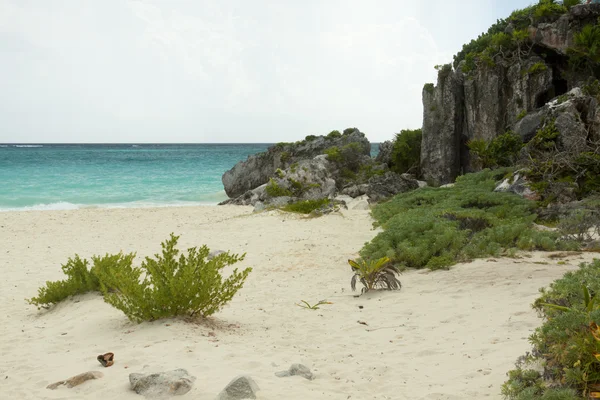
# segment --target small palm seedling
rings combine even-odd
[[[361,292],[364,293],[370,290],[378,289],[397,290],[401,288],[401,282],[396,278],[396,274],[400,274],[400,270],[396,267],[390,264],[391,260],[386,256],[377,260],[371,260],[367,261],[362,259],[352,260],[348,260],[354,274],[351,280],[351,287],[353,291],[356,290],[356,283],[358,279],[364,286]]]
[[[313,310],[317,310],[320,308],[319,306],[327,304],[332,304],[334,303],[324,300],[322,300],[317,303],[313,305],[310,305],[307,301],[303,300],[301,300],[301,304],[296,303],[297,306],[307,309]]]

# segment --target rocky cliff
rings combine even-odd
[[[600,4],[573,6],[569,11],[549,21],[545,19],[526,28],[522,46],[508,59],[501,49],[472,68],[463,60],[453,69],[449,64],[439,69],[437,85],[427,84],[423,90],[423,138],[421,156],[421,168],[424,179],[439,185],[451,182],[461,173],[471,172],[475,169],[466,143],[474,138],[488,141],[509,130],[519,132],[525,141],[530,139],[543,121],[530,115],[541,109],[551,100],[586,82],[593,75],[593,71],[573,70],[569,51],[574,45],[575,34],[588,24],[595,24],[600,16]],[[508,38],[516,28],[509,23],[504,30]],[[583,113],[581,108],[577,115]]]
[[[247,160],[238,163],[221,177],[226,194],[231,198],[237,197],[268,182],[278,169],[285,170],[295,163],[302,160],[311,159],[318,155],[323,154],[326,149],[334,147],[341,148],[351,143],[355,143],[359,145],[363,155],[370,157],[371,146],[364,134],[357,129],[347,130],[346,134],[338,136],[330,136],[308,137],[302,141],[294,143],[281,143],[270,147],[266,152],[249,156]]]

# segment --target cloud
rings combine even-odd
[[[296,140],[308,134],[321,134],[351,126],[359,126],[373,141],[386,140],[402,128],[420,126],[422,118],[421,91],[424,83],[435,80],[434,65],[449,61],[455,49],[439,48],[440,34],[423,15],[423,4],[410,1],[380,0],[376,2],[330,0],[282,1],[148,0],[106,1],[55,0],[51,2],[28,0],[0,0],[0,88],[9,88],[10,98],[0,98],[0,125],[7,128],[0,131],[0,142],[21,141],[103,141],[148,142],[183,141],[270,142]],[[32,116],[32,120],[24,121],[23,115]]]

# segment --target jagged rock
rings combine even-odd
[[[66,380],[61,381],[48,385],[47,388],[52,390],[56,389],[60,386],[65,386],[68,388],[72,388],[81,384],[89,380],[93,380],[102,378],[104,376],[102,372],[96,371],[90,371],[72,377]]]
[[[555,126],[559,133],[558,144],[561,150],[578,153],[589,150],[588,139],[600,134],[600,123],[595,122],[599,117],[597,100],[593,97],[583,95],[580,88],[575,88],[566,94],[554,99],[541,108],[527,115],[513,127],[514,132],[520,135],[525,143],[529,142],[544,125],[547,121],[554,121]]]
[[[378,202],[396,195],[402,193],[419,188],[419,186],[416,179],[407,177],[407,175],[399,175],[392,172],[388,172],[383,175],[375,176],[369,180],[367,194],[371,202]]]
[[[237,198],[226,201],[225,204],[248,205],[262,204],[259,208],[270,206],[280,207],[295,201],[306,200],[314,200],[334,197],[336,190],[336,182],[331,178],[333,167],[325,156],[318,156],[310,160],[302,160],[284,171],[280,171],[273,177],[271,182],[249,191],[245,193]],[[277,196],[273,195],[273,191],[268,189],[270,184],[272,187],[277,187],[279,192]]]
[[[146,397],[162,397],[172,395],[183,395],[190,391],[196,378],[188,374],[185,369],[178,369],[170,371],[150,374],[134,373],[130,374],[129,377],[131,388],[138,394],[144,395]]]
[[[256,392],[260,390],[258,386],[252,378],[248,376],[238,376],[232,380],[218,396],[216,400],[233,400],[252,399],[256,399]]]
[[[367,193],[369,186],[368,184],[360,184],[358,185],[352,185],[345,188],[340,192],[344,195],[346,195],[355,198],[363,195]]]
[[[392,162],[391,158],[394,145],[394,141],[386,141],[379,144],[379,152],[375,160],[378,163],[384,164],[390,167]]]
[[[448,183],[454,180],[460,171],[460,148],[464,109],[463,104],[464,93],[463,86],[463,77],[461,73],[452,71],[446,72],[440,71],[436,88],[432,89],[426,85],[423,90],[423,104],[424,110],[422,132],[421,159],[421,170],[425,179],[433,182],[437,185]]]
[[[302,364],[292,364],[288,370],[284,371],[277,372],[275,375],[278,377],[303,376],[306,379],[311,380],[315,379],[310,369]]]
[[[529,183],[521,172],[517,172],[510,178],[505,179],[493,190],[496,192],[507,192],[514,193],[522,197],[532,200],[539,200],[539,196],[533,191],[529,188]]]
[[[573,44],[573,32],[569,29],[570,15],[566,13],[553,23],[541,23],[536,26],[529,26],[529,32],[530,38],[535,42],[544,46],[560,52],[566,54],[567,49]]]
[[[284,170],[293,164],[302,160],[312,159],[334,145],[340,148],[351,143],[357,143],[365,156],[370,156],[370,144],[364,134],[357,129],[338,138],[332,139],[321,136],[313,140],[289,144],[281,144],[270,147],[267,152],[249,156],[247,160],[240,162],[222,176],[222,181],[227,195],[231,198],[236,198],[253,189],[268,182],[278,169]]]
[[[520,136],[524,143],[528,142],[533,138],[544,121],[547,115],[547,110],[542,109],[531,112],[518,121],[513,128],[513,131]]]
[[[536,112],[552,99],[564,95],[569,88],[577,87],[591,77],[589,72],[566,73],[569,64],[566,49],[572,46],[574,34],[587,24],[596,23],[600,13],[600,4],[573,6],[568,13],[553,21],[537,23],[529,27],[530,37],[535,43],[529,54],[516,60],[495,56],[492,65],[481,65],[465,74],[461,71],[466,62],[461,62],[456,70],[442,68],[438,74],[437,86],[426,85],[423,91],[423,136],[421,156],[421,170],[424,178],[437,186],[453,181],[458,174],[477,170],[477,166],[473,164],[466,143],[474,139],[491,140],[512,128],[526,141],[531,139],[548,114],[557,117],[557,127],[566,141],[565,146],[572,148],[580,147],[583,129],[587,127],[592,138],[600,138],[600,111],[597,103],[588,99],[586,105],[575,99],[562,113],[548,109]],[[577,120],[577,115],[582,116],[583,124]]]

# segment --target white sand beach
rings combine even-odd
[[[595,254],[573,255],[561,266],[546,253],[533,253],[519,259],[484,259],[453,267],[449,272],[409,271],[400,276],[403,286],[400,292],[376,292],[356,298],[350,288],[351,272],[346,260],[357,256],[357,251],[376,234],[368,211],[349,211],[314,219],[276,212],[254,214],[247,207],[187,207],[147,209],[90,209],[63,211],[0,213],[0,397],[7,399],[142,399],[129,388],[129,373],[184,368],[197,378],[193,389],[182,398],[213,400],[231,379],[243,373],[252,376],[260,388],[259,399],[501,399],[500,387],[516,359],[530,349],[528,337],[541,322],[530,306],[541,288]],[[179,249],[206,244],[213,250],[227,250],[248,255],[240,265],[254,267],[245,285],[228,306],[205,322],[167,320],[137,324],[128,321],[124,314],[105,303],[97,293],[72,298],[45,312],[25,303],[48,280],[63,279],[60,265],[76,253],[85,258],[95,254],[136,251],[139,257],[155,254],[171,232],[180,235]],[[91,370],[101,371],[105,377],[71,388],[45,389],[48,384]],[[306,364],[316,376],[312,382],[301,377],[278,378],[274,374],[294,363]],[[303,299],[312,304],[325,299],[333,303],[313,312],[295,305]],[[96,360],[97,354],[115,352],[115,365],[104,369]]]

